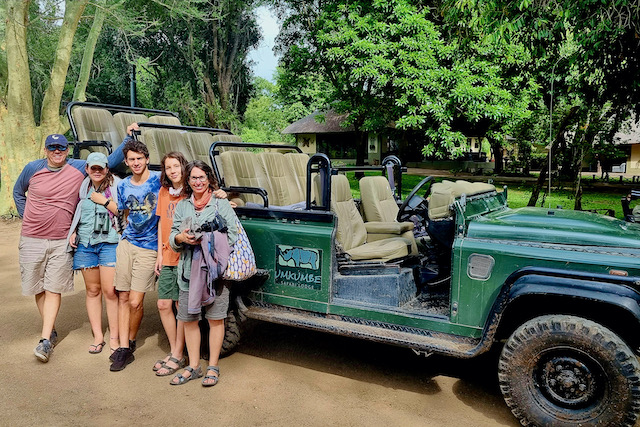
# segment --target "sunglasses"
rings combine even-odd
[[[90,169],[91,171],[96,172],[102,172],[105,168],[98,166],[91,166]]]
[[[55,150],[63,151],[67,150],[68,147],[67,146],[57,145],[50,145],[46,148],[50,151],[57,151]]]

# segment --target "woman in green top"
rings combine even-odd
[[[226,236],[228,245],[232,246],[237,239],[236,215],[228,200],[214,198],[213,193],[219,187],[210,167],[206,163],[196,160],[188,164],[185,173],[188,185],[184,186],[186,198],[180,201],[176,207],[169,242],[172,247],[180,254],[178,269],[179,298],[177,319],[184,322],[186,344],[189,355],[189,364],[183,373],[177,375],[171,380],[171,385],[180,385],[203,375],[200,365],[200,346],[201,338],[198,323],[201,314],[189,314],[189,298],[190,282],[193,248],[201,242],[195,233],[202,225],[216,220],[218,215],[223,219],[227,226]],[[202,385],[206,387],[216,385],[219,375],[218,361],[225,333],[224,320],[227,316],[229,301],[229,290],[219,278],[215,284],[215,298],[212,304],[206,305],[206,315],[210,328],[209,342],[210,346],[210,359]]]

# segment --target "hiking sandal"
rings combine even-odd
[[[207,368],[207,372],[212,371],[216,373],[216,375],[207,375],[203,378],[202,383],[203,387],[210,387],[214,386],[218,383],[220,371],[218,366],[208,366]],[[206,382],[210,380],[212,380],[212,382]]]
[[[164,359],[158,359],[154,364],[153,368],[151,369],[155,372],[156,372],[165,366],[166,361],[165,363]],[[166,357],[168,356],[170,358],[172,357],[172,353],[169,353]],[[159,365],[161,366],[156,366]]]
[[[183,368],[186,364],[186,358],[184,357],[180,360],[173,357],[170,357],[168,361],[164,363],[162,367],[156,371],[156,376],[166,376],[174,374],[177,370]],[[172,361],[178,367],[172,367],[167,364]],[[167,371],[160,371],[164,369]]]
[[[191,380],[202,377],[201,367],[199,365],[195,370],[190,366],[186,366],[185,370],[190,372],[190,377],[185,377],[181,374],[177,374],[170,382],[171,385],[181,385]],[[176,378],[179,382],[173,382]]]

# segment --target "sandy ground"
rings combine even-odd
[[[145,303],[145,315],[138,339],[137,359],[123,371],[115,373],[109,371],[108,350],[96,356],[86,352],[92,340],[84,302],[85,292],[81,276],[76,276],[76,291],[64,296],[56,326],[60,339],[49,363],[43,364],[34,357],[33,349],[37,343],[41,324],[33,298],[21,296],[17,245],[21,222],[0,220],[0,267],[0,300],[4,303],[0,313],[0,346],[2,353],[0,392],[0,425],[23,426],[112,425],[116,426],[141,425],[200,424],[254,426],[512,426],[518,425],[503,401],[497,386],[495,354],[472,361],[433,357],[427,359],[414,355],[410,350],[265,323],[251,323],[237,352],[221,361],[221,381],[216,387],[205,389],[196,381],[180,386],[169,386],[169,377],[156,377],[151,369],[154,362],[169,350],[155,306],[157,296],[155,292],[148,294]]]

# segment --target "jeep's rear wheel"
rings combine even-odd
[[[240,322],[238,318],[239,314],[234,308],[228,312],[227,318],[225,320],[225,333],[220,356],[223,357],[230,355],[235,351],[240,341],[241,335]]]
[[[633,426],[640,410],[640,363],[628,346],[612,331],[592,321],[569,315],[552,315],[535,318],[520,326],[509,338],[502,351],[499,362],[499,381],[501,390],[508,406],[523,425],[552,425],[556,426],[599,425]]]

